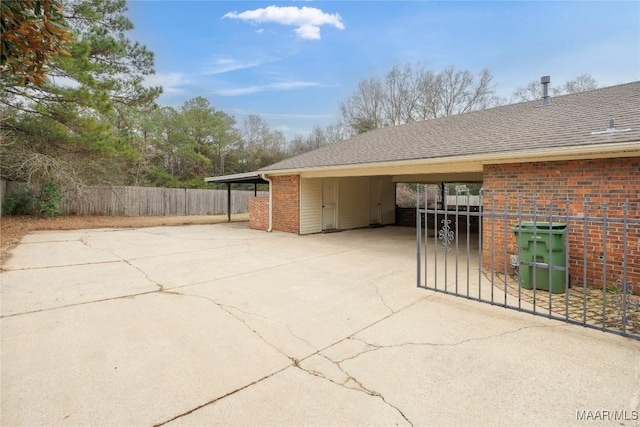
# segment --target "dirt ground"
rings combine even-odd
[[[11,249],[17,245],[26,234],[39,230],[67,230],[109,228],[135,228],[144,227],[218,223],[227,221],[227,215],[204,215],[200,216],[156,216],[138,217],[116,216],[69,216],[50,218],[38,218],[30,216],[1,216],[0,221],[0,264],[5,262],[11,254]],[[237,214],[232,216],[232,221],[248,221],[248,214]]]

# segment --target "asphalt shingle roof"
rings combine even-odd
[[[569,95],[552,97],[550,106],[541,106],[540,100],[509,105],[437,119],[378,129],[351,138],[265,167],[261,171],[272,171],[399,161],[421,159],[445,158],[466,155],[517,153],[524,150],[581,146],[640,141],[640,81]],[[595,135],[591,133],[607,130],[611,118],[615,119],[615,129],[632,129],[629,131]]]

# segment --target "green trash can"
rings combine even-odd
[[[520,285],[526,289],[533,289],[535,284],[535,290],[550,290],[554,293],[564,293],[566,288],[566,253],[565,248],[566,224],[562,223],[536,222],[521,222],[518,226],[511,228],[515,235],[518,248]]]

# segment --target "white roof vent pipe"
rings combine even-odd
[[[609,134],[623,132],[627,132],[631,130],[630,128],[619,129],[615,127],[615,120],[612,118],[610,118],[608,128],[603,131],[591,132],[591,135],[596,135]]]
[[[550,76],[543,76],[542,78],[541,76],[541,81],[543,92],[541,106],[546,106],[551,105],[551,101],[550,99],[549,92]]]

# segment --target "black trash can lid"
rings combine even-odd
[[[553,229],[557,230],[566,228],[566,223],[552,222],[553,223],[548,222],[536,221],[537,222],[531,221],[523,221],[518,224],[519,228],[527,229]]]

